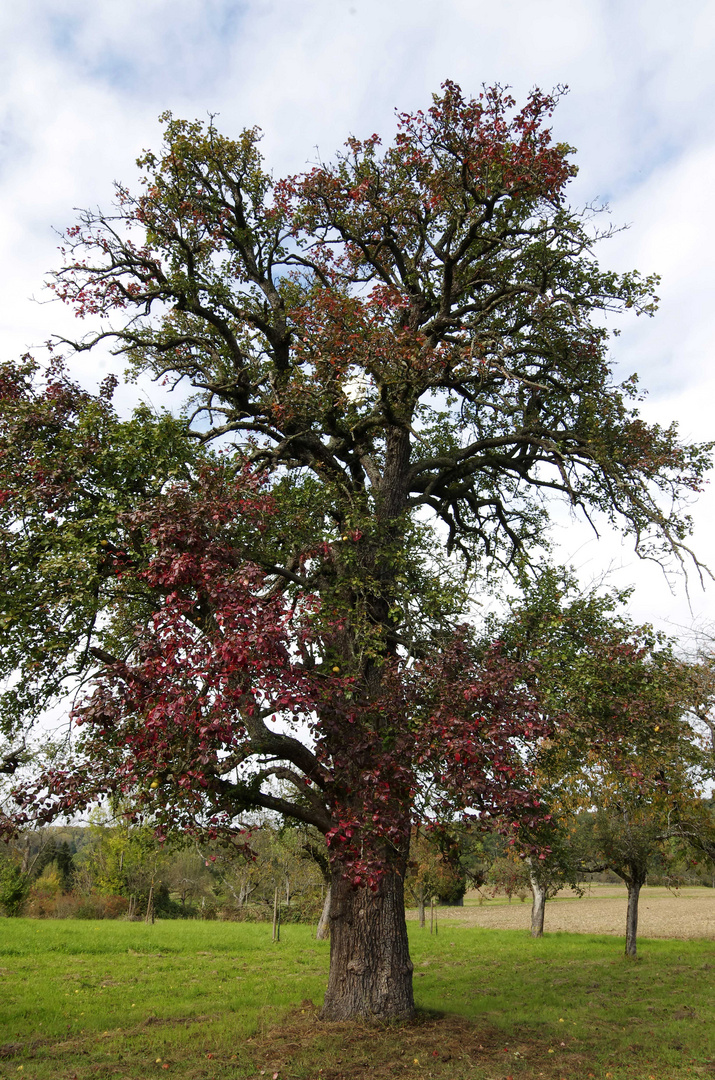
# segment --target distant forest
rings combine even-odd
[[[87,826],[64,825],[21,833],[0,854],[0,908],[4,914],[44,918],[187,918],[262,921],[272,919],[278,905],[282,922],[318,922],[324,910],[330,871],[320,835],[310,828],[279,827],[267,821],[254,824],[236,847],[159,843],[149,826],[130,825],[98,811]],[[528,867],[498,834],[456,831],[414,835],[407,883],[407,900],[424,912],[425,903],[460,904],[469,888],[485,899],[499,894],[525,901],[531,892]],[[676,888],[685,884],[715,887],[715,867],[710,859],[698,859],[678,845],[663,846],[651,859],[648,883]],[[597,880],[618,882],[620,878],[608,868],[597,873],[577,872],[572,865],[570,874],[554,881],[553,886]],[[583,845],[583,838],[574,837],[574,846]]]

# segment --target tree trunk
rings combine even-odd
[[[331,948],[329,980],[321,1017],[332,1022],[361,1018],[386,1020],[411,1018],[414,1014],[412,979],[413,966],[410,959],[404,909],[403,879],[394,867],[388,868],[375,893],[365,887],[354,888],[343,878],[340,864],[335,864],[332,877],[330,921]]]
[[[275,888],[274,895],[273,920],[272,929],[272,939],[274,942],[278,941],[280,932],[279,927],[279,911],[278,888]]]
[[[420,885],[417,894],[419,924],[420,928],[425,928],[425,892],[424,885]]]
[[[532,904],[531,919],[531,936],[535,938],[542,937],[544,928],[545,905],[547,898],[546,888],[542,885],[532,867],[530,865],[529,874],[533,900]]]
[[[635,958],[637,954],[637,934],[639,894],[642,886],[642,882],[634,877],[627,882],[628,897],[628,901],[626,925],[626,939],[625,952],[627,956]]]
[[[330,936],[330,922],[331,896],[331,889],[328,885],[321,915],[317,926],[316,937],[317,940],[327,940]]]
[[[153,925],[155,920],[154,913],[154,906],[153,899],[154,885],[152,881],[149,889],[147,908],[145,918],[145,922]]]

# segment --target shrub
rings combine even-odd
[[[0,865],[0,906],[6,915],[14,917],[20,915],[30,889],[30,880],[15,863],[4,859]]]
[[[66,894],[52,895],[33,889],[25,908],[25,914],[30,917],[39,918],[76,919],[117,919],[125,916],[128,909],[128,899],[120,896],[106,896],[93,893],[86,895]]]
[[[323,901],[314,897],[293,898],[289,904],[281,904],[280,911],[280,917],[281,923],[291,923],[296,924],[305,923],[309,924],[317,922],[322,911]],[[225,921],[247,922],[252,923],[273,921],[273,905],[267,901],[262,903],[238,905],[226,904],[213,916]]]

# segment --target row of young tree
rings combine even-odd
[[[558,576],[540,573],[554,498],[631,536],[640,555],[689,560],[686,501],[701,485],[713,447],[680,443],[675,429],[646,424],[638,412],[636,379],[615,380],[604,322],[619,312],[653,314],[656,279],[600,269],[593,249],[611,230],[599,230],[597,212],[567,206],[572,148],[553,142],[548,123],[558,96],[532,92],[521,110],[500,87],[470,98],[447,82],[428,110],[399,115],[393,143],[351,138],[332,163],[277,181],[263,167],[256,128],[230,140],[208,125],[164,117],[165,145],[142,156],[139,190],[118,186],[112,211],[88,211],[67,233],[54,293],[91,324],[85,338],[55,341],[49,368],[28,357],[0,368],[0,673],[7,681],[0,716],[5,743],[0,768],[15,780],[3,827],[8,834],[111,800],[165,838],[179,830],[205,842],[241,845],[246,813],[278,813],[320,833],[331,873],[331,965],[323,1015],[330,1019],[410,1017],[415,1007],[403,902],[413,829],[468,824],[500,830],[536,867],[560,847],[561,819],[608,790],[624,815],[660,797],[664,816],[685,834],[701,835],[696,793],[705,765],[686,721],[686,696],[667,644],[618,615],[615,599],[567,599]],[[94,395],[72,381],[63,360],[110,345],[137,378],[149,375],[176,390],[175,412],[139,408],[126,420],[111,404],[119,379],[111,373]],[[523,585],[531,568],[542,584],[506,624],[485,635],[474,627],[475,599],[505,569]],[[69,743],[32,748],[32,726],[72,693]]]
[[[423,875],[432,864],[438,877],[445,867],[460,868],[462,883],[490,883],[510,893],[526,889],[532,894],[532,936],[543,935],[546,900],[567,885],[578,890],[583,880],[607,871],[627,885],[626,955],[636,956],[639,893],[650,876],[667,884],[686,880],[715,884],[715,814],[711,788],[715,775],[715,664],[707,634],[697,655],[687,660],[677,654],[676,643],[648,626],[635,626],[627,614],[628,593],[579,590],[573,577],[564,571],[543,568],[536,582],[529,583],[505,616],[487,621],[483,648],[494,647],[521,666],[521,676],[538,701],[549,731],[528,748],[531,778],[546,813],[524,826],[510,822],[495,834],[482,828],[459,834],[438,827],[423,856]],[[435,864],[426,857],[431,849],[442,861]],[[423,895],[441,891],[432,885]]]

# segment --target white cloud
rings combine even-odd
[[[319,151],[327,158],[348,134],[391,133],[395,109],[423,108],[444,78],[454,78],[472,93],[484,82],[510,83],[519,99],[536,83],[546,90],[565,82],[572,88],[553,117],[556,136],[578,146],[580,173],[572,191],[575,201],[609,198],[614,222],[632,221],[631,229],[603,247],[604,262],[663,273],[661,314],[654,320],[634,320],[613,347],[624,373],[636,369],[653,392],[645,408],[649,417],[678,418],[686,432],[703,439],[712,431],[714,319],[710,181],[715,163],[715,127],[713,119],[715,8],[706,0],[676,6],[669,0],[501,0],[443,0],[243,0],[28,0],[3,6],[0,16],[0,196],[0,275],[3,353],[13,355],[57,330],[77,331],[70,314],[55,304],[40,307],[27,299],[40,293],[44,273],[58,263],[56,228],[72,223],[74,207],[109,203],[113,179],[132,180],[139,150],[160,141],[157,115],[166,108],[190,118],[219,113],[218,125],[229,134],[256,123],[264,127],[266,157],[277,172],[298,170]],[[662,611],[669,607],[650,573],[629,564],[624,574],[641,582],[640,608]],[[696,549],[707,562],[715,500],[711,494],[698,507]],[[100,361],[82,358],[77,371],[88,380],[98,373]],[[594,565],[608,560],[606,539],[593,546]]]

